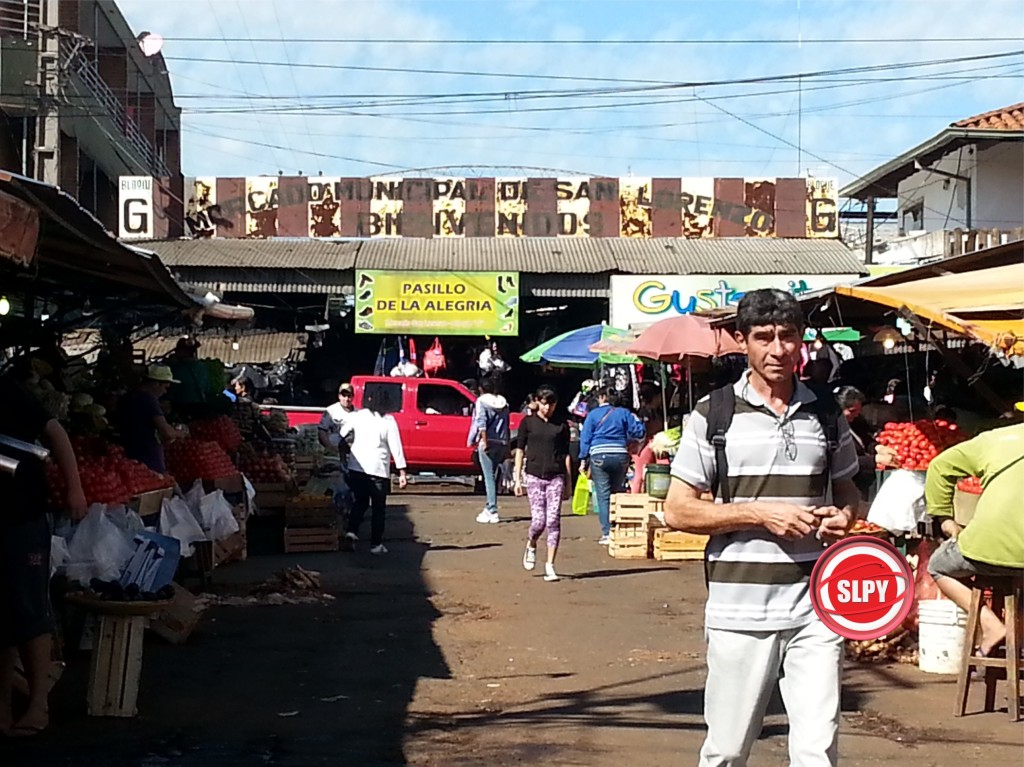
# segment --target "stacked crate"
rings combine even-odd
[[[608,549],[611,556],[617,559],[647,559],[649,555],[649,519],[652,512],[654,500],[645,494],[635,494],[621,493],[612,495],[610,501],[610,516],[611,528],[610,543]]]
[[[284,551],[289,553],[338,551],[339,541],[336,516],[332,498],[328,496],[299,495],[286,500],[285,508]]]
[[[652,543],[654,559],[662,561],[704,560],[704,552],[708,539],[708,535],[703,535],[671,530],[667,528],[656,528],[654,532]]]

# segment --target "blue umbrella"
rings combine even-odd
[[[605,353],[601,354],[591,351],[589,347],[601,340],[617,335],[626,335],[628,331],[621,330],[602,324],[597,324],[564,333],[543,343],[522,355],[520,359],[525,362],[532,363],[545,362],[552,365],[564,367],[591,368],[599,359],[612,364],[632,361],[632,357]]]

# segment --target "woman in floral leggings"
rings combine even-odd
[[[542,386],[536,391],[537,411],[523,420],[519,427],[515,455],[515,495],[522,496],[525,490],[529,497],[531,512],[531,524],[522,566],[529,571],[534,569],[536,562],[536,543],[543,532],[547,529],[547,556],[544,581],[555,581],[559,579],[554,565],[560,538],[560,513],[564,487],[571,470],[569,454],[570,427],[564,417],[556,414],[557,394],[551,386]]]

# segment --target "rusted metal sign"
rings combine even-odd
[[[282,177],[198,178],[188,182],[186,218],[194,236],[247,237],[420,237],[432,238],[499,237],[765,237],[804,238],[838,238],[837,189],[833,180],[793,178],[520,178]]]
[[[40,229],[40,216],[37,208],[17,197],[0,190],[0,257],[7,259],[24,266],[30,265],[34,259],[37,251]]]

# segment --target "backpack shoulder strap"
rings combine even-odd
[[[818,420],[826,438],[825,487],[826,498],[831,501],[832,495],[831,487],[833,471],[833,461],[834,455],[839,445],[839,431],[838,420],[841,414],[838,404],[833,396],[829,393],[816,392],[817,399],[808,407]]]
[[[712,487],[712,493],[724,503],[732,502],[728,476],[729,470],[726,452],[726,435],[731,425],[735,408],[735,393],[732,386],[728,385],[711,391],[707,423],[706,438],[715,450],[715,477]]]

